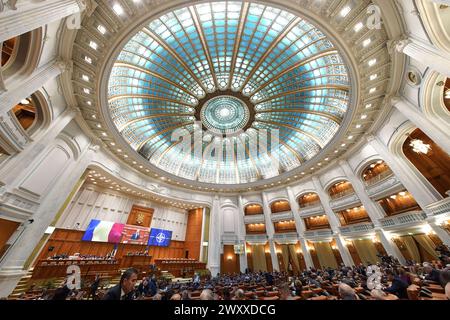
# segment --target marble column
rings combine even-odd
[[[450,155],[450,135],[448,131],[448,126],[442,130],[434,123],[429,120],[417,107],[406,101],[400,97],[396,97],[391,100],[393,106],[398,110],[417,127],[422,131],[429,137],[438,145]]]
[[[46,229],[53,221],[58,211],[66,200],[78,180],[91,162],[97,148],[88,147],[82,154],[79,159],[68,166],[64,177],[60,177],[49,191],[46,197],[42,199],[39,207],[33,215],[34,222],[29,224],[13,246],[8,252],[2,263],[0,270],[0,297],[6,297],[12,292],[21,278],[28,271],[23,269],[25,263],[42,237]]]
[[[42,87],[48,81],[58,76],[65,71],[71,70],[72,64],[71,62],[66,62],[59,60],[55,60],[37,69],[26,79],[21,83],[0,95],[0,114],[6,113],[22,100],[28,97]]]
[[[279,264],[277,255],[275,245],[273,238],[275,232],[273,223],[271,219],[271,211],[269,203],[267,194],[264,192],[262,193],[263,207],[265,222],[266,230],[268,238],[270,249],[271,259],[274,272],[275,271],[279,271]]]
[[[332,229],[334,233],[339,233],[339,228],[340,224],[336,215],[332,209],[330,203],[330,198],[323,188],[322,184],[317,176],[313,176],[312,179],[313,184],[316,191],[319,196],[321,202],[326,214],[328,217],[331,228]]]
[[[314,268],[314,264],[309,250],[306,241],[306,239],[300,236],[299,241],[301,247],[302,253],[304,257],[306,266],[307,269]]]
[[[305,263],[307,268],[313,267],[313,262],[309,251],[306,247],[304,248],[300,240],[301,237],[302,239],[306,230],[303,219],[301,218],[300,213],[299,205],[296,200],[293,192],[290,186],[287,187],[287,192],[290,205],[294,218],[297,232],[301,246],[304,259],[305,259]]]
[[[386,163],[408,191],[412,194],[414,198],[423,210],[429,205],[441,199],[437,192],[433,193],[433,191],[429,189],[407,165],[400,163],[405,161],[404,159],[400,159],[396,156],[391,154],[386,146],[381,142],[377,136],[369,136],[368,139],[369,144],[373,147]]]
[[[19,1],[14,7],[10,6],[5,6],[0,14],[0,42],[28,32],[53,22],[70,16],[74,16],[75,23],[68,23],[68,27],[77,28],[77,22],[81,20],[80,13],[93,4],[93,1],[71,0],[57,0],[31,1]]]
[[[448,52],[444,52],[428,44],[427,44],[415,39],[410,38],[394,41],[391,44],[397,51],[405,54],[411,58],[418,61],[422,64],[429,67],[437,72],[450,77],[450,55]]]
[[[377,228],[375,231],[377,235],[378,235],[381,242],[381,243],[389,256],[392,256],[399,260],[400,263],[404,265],[406,262],[397,245],[392,241],[390,233],[389,233],[385,231],[381,228]]]
[[[220,224],[221,219],[220,214],[220,199],[218,195],[215,195],[214,197],[210,215],[210,230],[209,234],[208,257],[208,262],[207,267],[210,271],[212,276],[215,277],[220,271],[220,266],[221,246],[220,229],[221,231]]]
[[[434,232],[441,240],[445,245],[450,246],[450,236],[448,232],[438,224],[434,221],[430,222],[429,221],[429,225]]]
[[[337,246],[342,258],[345,265],[350,267],[354,265],[355,265],[347,246],[346,245],[345,241],[341,235],[336,235],[334,238],[336,242]]]
[[[357,195],[375,226],[379,226],[379,219],[383,218],[384,214],[381,208],[376,204],[373,201],[368,195],[366,191],[363,183],[360,178],[356,176],[348,162],[344,160],[339,161],[339,163],[344,172],[351,183]]]
[[[67,108],[64,112],[52,121],[50,125],[39,139],[30,143],[22,152],[18,154],[12,159],[2,166],[0,170],[0,182],[5,185],[9,189],[14,188],[17,184],[17,179],[20,175],[29,165],[62,131],[75,117],[79,113],[79,109]]]
[[[244,218],[245,213],[244,212],[243,200],[241,195],[240,194],[238,198],[239,212],[239,219],[238,228],[239,232],[238,236],[239,244],[242,244],[244,247],[244,251],[243,253],[239,255],[240,263],[240,271],[243,272],[248,268],[247,256],[245,248],[246,247],[245,242],[246,236],[246,232]]]

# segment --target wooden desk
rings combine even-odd
[[[133,267],[142,272],[142,271],[146,271],[149,267],[151,263],[152,256],[138,255],[124,255],[120,260],[120,268],[122,269],[129,268]]]
[[[206,269],[206,264],[198,261],[186,259],[156,259],[155,262],[156,266],[162,271],[167,271],[172,274],[176,277],[182,276],[185,270],[186,276],[190,277],[194,275],[195,270],[201,270]]]
[[[119,268],[119,264],[117,260],[40,260],[35,267],[31,279],[46,279],[64,277],[67,275],[67,268],[71,265],[76,265],[80,267],[81,273],[81,277],[95,275],[95,274],[112,275],[118,272]]]

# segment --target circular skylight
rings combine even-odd
[[[201,117],[202,123],[206,128],[215,133],[228,134],[236,133],[240,130],[242,130],[249,120],[250,113],[245,103],[241,100],[235,97],[229,96],[220,96],[213,98],[205,103],[201,110]]]
[[[119,133],[132,148],[152,165],[172,175],[209,184],[244,184],[275,177],[298,168],[318,155],[330,142],[340,129],[350,105],[351,92],[348,68],[338,49],[322,31],[308,21],[289,12],[277,8],[249,2],[210,2],[177,9],[150,21],[125,44],[112,67],[108,84],[108,106],[109,114]]]

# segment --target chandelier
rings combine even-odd
[[[431,146],[429,144],[425,144],[423,141],[418,139],[415,139],[411,141],[409,145],[411,146],[413,151],[417,153],[422,153],[426,155],[431,150]]]

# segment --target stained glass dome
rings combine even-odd
[[[265,5],[247,2],[210,2],[173,10],[149,22],[127,42],[117,57],[111,71],[108,86],[108,102],[109,114],[119,133],[133,149],[151,164],[175,176],[199,182],[215,184],[245,184],[277,176],[295,169],[316,156],[328,145],[341,127],[350,105],[351,93],[349,71],[342,55],[330,39],[312,23],[287,11]],[[268,139],[257,139],[262,132],[267,133]],[[182,139],[179,131],[184,132]]]

